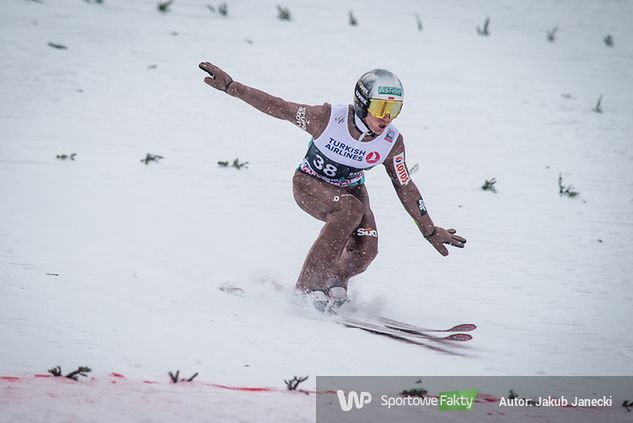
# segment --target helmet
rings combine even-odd
[[[389,71],[384,69],[374,69],[362,75],[356,83],[354,95],[354,108],[356,115],[363,120],[367,115],[371,100],[372,99],[403,101],[404,90],[401,81],[396,75]]]

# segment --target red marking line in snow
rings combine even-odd
[[[484,402],[482,401],[489,402],[496,402],[500,401],[500,399],[490,395],[481,393],[479,394],[478,394],[476,399],[475,402]]]
[[[214,388],[233,391],[248,392],[288,392],[288,390],[280,387],[256,387],[234,386],[201,382],[197,383]],[[476,403],[495,403],[501,401],[497,397],[480,392],[475,400]],[[0,376],[0,382],[18,382],[29,378],[30,377]],[[299,390],[299,388],[296,392],[308,395],[313,394],[336,394],[336,391]],[[165,384],[174,385],[174,382],[162,382],[146,380],[140,381],[145,384]],[[123,374],[112,372],[107,376],[117,379],[127,379]],[[582,407],[567,405],[559,408],[586,409],[597,409],[600,407]],[[50,374],[36,374],[32,376],[36,379],[45,378],[55,378]],[[117,380],[110,380],[110,383],[117,383]],[[69,380],[65,378],[59,377],[65,381]],[[99,381],[95,378],[90,379],[94,381]]]
[[[260,387],[240,387],[230,386],[218,384],[206,384],[206,385],[222,389],[229,390],[237,391],[258,392],[272,392],[281,390],[280,388]]]
[[[213,387],[227,390],[249,392],[287,392],[288,389],[273,387],[242,387],[230,386],[218,384],[207,384],[205,385]],[[330,394],[337,393],[334,391],[325,391],[307,390],[297,389],[296,392],[302,393],[307,395],[312,394]]]
[[[220,384],[206,383],[202,382],[204,385],[215,388],[234,391],[251,392],[284,392],[288,391],[287,389],[274,387],[256,387],[232,386]],[[30,377],[0,376],[0,381],[15,382],[28,379]],[[329,391],[319,392],[315,390],[298,390],[296,391],[305,394],[328,393],[336,393],[333,391]],[[122,373],[112,372],[107,376],[117,379],[127,379]],[[145,384],[175,384],[172,382],[163,382],[147,380],[140,381]],[[53,378],[54,376],[50,374],[36,374],[32,376],[37,379],[42,378]],[[116,383],[116,380],[111,380],[110,383]],[[91,380],[97,380],[99,379],[93,378]],[[60,377],[62,379],[66,378]]]

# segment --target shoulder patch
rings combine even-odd
[[[399,181],[402,186],[407,185],[411,180],[405,164],[404,152],[394,156],[393,161],[394,169],[396,172]]]
[[[394,129],[390,128],[389,128],[385,136],[385,140],[390,143],[391,143],[394,141],[395,131]]]
[[[300,127],[301,129],[305,130],[307,129],[306,114],[306,107],[300,107],[297,109],[296,118],[295,116],[296,121],[296,125]]]

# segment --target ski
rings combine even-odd
[[[427,328],[415,325],[380,316],[379,315],[376,319],[381,323],[389,327],[397,329],[406,331],[421,332],[469,332],[474,330],[478,327],[474,324],[459,324],[447,329],[435,329]]]
[[[444,336],[442,335],[437,336],[410,329],[405,330],[397,327],[392,327],[388,325],[376,323],[369,321],[363,321],[347,317],[345,318],[341,318],[337,321],[346,326],[389,334],[408,337],[413,339],[418,338],[435,341],[451,341],[464,342],[472,340],[472,336],[464,333],[452,333]]]
[[[410,334],[389,328],[382,325],[368,322],[358,321],[351,319],[339,319],[337,322],[342,325],[351,328],[361,329],[370,333],[385,336],[395,340],[418,346],[437,352],[449,355],[460,356],[467,356],[469,355],[454,349],[458,347],[448,348],[447,343],[438,342],[434,344],[428,343],[429,339],[411,337]]]

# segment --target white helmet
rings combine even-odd
[[[389,71],[384,69],[374,69],[362,75],[358,80],[355,87],[354,98],[354,107],[356,115],[363,120],[367,115],[371,100],[372,99],[403,101],[404,90],[401,81],[396,75]]]

